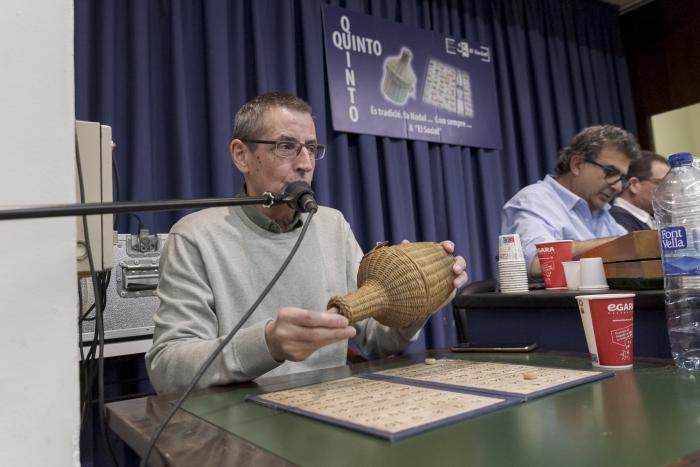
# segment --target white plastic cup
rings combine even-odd
[[[609,289],[607,282],[603,265],[602,258],[598,257],[592,258],[582,258],[580,261],[580,281],[579,290],[605,290]]]
[[[581,282],[581,271],[580,267],[581,265],[579,261],[566,261],[561,264],[563,264],[566,281],[568,290],[578,290]]]

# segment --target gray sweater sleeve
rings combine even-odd
[[[161,256],[158,295],[162,303],[154,317],[155,325],[153,346],[145,356],[152,384],[159,393],[183,390],[190,382],[205,360],[219,345],[226,336],[218,337],[219,322],[214,307],[214,297],[197,246],[178,234],[170,234]],[[265,341],[264,328],[267,321],[261,321],[241,329],[216,359],[199,382],[198,387],[204,387],[251,380],[280,365],[270,355]]]
[[[355,328],[359,331],[353,340],[368,357],[375,358],[382,358],[402,351],[408,344],[417,340],[423,327],[427,320],[420,320],[404,328],[390,328],[370,318],[356,323]]]

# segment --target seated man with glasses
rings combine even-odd
[[[639,148],[634,136],[621,128],[607,125],[587,127],[575,136],[569,146],[562,150],[555,168],[556,176],[547,175],[544,179],[522,189],[503,206],[501,234],[520,234],[526,261],[531,275],[540,276],[541,271],[535,247],[536,243],[560,240],[574,240],[574,257],[609,240],[608,237],[626,234],[626,230],[615,221],[609,212],[611,200],[624,189],[628,182],[627,173],[630,163],[639,156]]]
[[[202,364],[240,320],[281,266],[297,240],[309,214],[300,214],[285,204],[269,208],[259,206],[227,207],[206,209],[184,217],[172,229],[161,256],[158,294],[161,304],[155,316],[154,344],[145,357],[152,384],[159,393],[181,391],[188,385]],[[325,310],[329,297],[354,291],[362,252],[347,221],[339,211],[321,205],[311,221],[295,256],[268,295],[200,380],[198,388],[252,380],[262,376],[282,375],[344,365],[349,338],[368,355],[380,357],[396,353],[417,338],[425,321],[421,320],[401,329],[389,328],[370,318],[351,325],[335,309]],[[309,104],[297,97],[282,93],[269,93],[255,98],[243,106],[236,115],[230,151],[233,162],[244,178],[243,196],[260,196],[267,192],[283,192],[289,183],[299,181],[311,184],[317,159],[324,158],[326,147],[318,142]],[[456,257],[453,269],[455,290],[467,282],[464,257]],[[441,243],[450,255],[455,249],[451,241]]]
[[[629,231],[656,229],[657,225],[653,215],[652,199],[657,186],[666,175],[670,169],[667,159],[662,156],[651,151],[641,151],[641,157],[630,164],[628,175],[629,181],[626,187],[614,201],[610,213],[619,224]]]

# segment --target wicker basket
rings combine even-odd
[[[452,269],[454,264],[454,257],[448,254],[440,244],[427,242],[388,246],[382,243],[364,256],[360,264],[358,275],[358,289],[342,297],[332,297],[327,308],[336,307],[341,315],[346,316],[351,324],[372,316],[381,323],[391,327],[405,327],[420,319],[425,319],[448,298],[453,289],[454,274]]]

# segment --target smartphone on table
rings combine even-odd
[[[537,344],[532,342],[528,343],[508,343],[486,342],[467,342],[463,343],[460,343],[450,348],[452,352],[529,352],[537,348]]]

